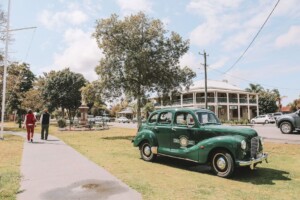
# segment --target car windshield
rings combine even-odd
[[[219,119],[214,115],[216,114],[204,112],[196,112],[196,115],[199,122],[204,125],[209,124],[220,124],[220,123]]]

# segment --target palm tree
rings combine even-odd
[[[263,91],[265,89],[259,84],[254,84],[250,83],[249,86],[249,88],[244,89],[249,92],[255,93],[259,93]]]
[[[278,103],[278,111],[281,111],[282,105],[281,103],[282,99],[288,97],[286,96],[281,96],[279,90],[277,89],[273,89],[272,91],[275,95],[276,100]]]

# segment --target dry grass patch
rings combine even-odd
[[[18,136],[6,135],[4,135],[5,140],[1,141],[0,142],[0,199],[3,200],[12,200],[16,199],[16,195],[18,191],[20,184],[19,185],[20,179],[20,166],[22,154],[23,145],[24,139]]]
[[[297,199],[300,194],[300,162],[299,158],[300,152],[300,145],[279,144],[269,143],[265,144],[265,148],[270,154],[270,163],[261,165],[256,170],[252,171],[247,168],[240,168],[232,179],[225,179],[217,177],[212,174],[207,166],[200,166],[189,162],[163,157],[159,157],[155,163],[141,161],[138,149],[133,147],[131,141],[137,131],[133,129],[117,128],[113,128],[104,131],[76,132],[62,132],[55,134],[60,138],[94,162],[103,167],[111,173],[138,191],[143,194],[143,199],[241,199],[251,199],[255,200],[260,199]]]

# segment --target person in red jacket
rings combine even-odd
[[[24,124],[25,127],[26,125],[27,133],[27,138],[28,142],[33,142],[33,137],[35,124],[36,120],[35,116],[32,111],[33,110],[28,110],[28,112],[25,117]]]

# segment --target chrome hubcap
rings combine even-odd
[[[147,145],[144,149],[144,153],[146,156],[150,156],[151,154],[151,148],[148,146]]]
[[[281,126],[283,127],[282,128],[283,132],[287,133],[288,132],[290,131],[290,126],[286,124],[285,124]]]
[[[224,170],[226,167],[226,162],[224,158],[222,157],[218,158],[218,159],[216,163],[218,168],[222,170]]]

